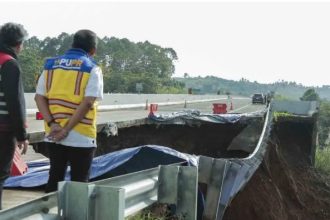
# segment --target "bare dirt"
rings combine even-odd
[[[260,167],[246,186],[234,199],[225,214],[224,220],[326,220],[330,220],[330,175],[321,174],[312,167],[309,162],[310,161],[308,149],[310,149],[311,141],[311,130],[308,125],[301,123],[294,123],[290,122],[276,125],[272,133],[269,143],[269,149]]]
[[[246,157],[248,154],[242,151],[227,151],[227,148],[231,142],[246,126],[246,124],[213,124],[203,124],[199,126],[175,125],[144,125],[137,127],[133,127],[121,129],[118,136],[106,138],[103,134],[98,134],[98,142],[99,146],[96,153],[98,155],[102,155],[111,152],[130,147],[133,147],[145,145],[157,145],[166,146],[184,153],[209,156],[217,158],[234,157]]]

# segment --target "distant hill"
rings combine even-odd
[[[239,81],[229,80],[212,76],[207,76],[205,77],[187,77],[183,78],[179,77],[173,78],[178,81],[185,83],[186,88],[190,88],[203,94],[217,94],[218,92],[221,94],[226,94],[227,91],[232,94],[249,96],[255,93],[266,93],[272,91],[276,94],[281,95],[287,97],[291,99],[299,99],[307,89],[311,88],[315,89],[322,99],[330,100],[330,86],[314,87],[307,87],[297,83],[293,82],[279,81],[269,84],[263,84],[256,82],[252,82],[247,80],[243,78]]]

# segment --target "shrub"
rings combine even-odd
[[[330,146],[327,147],[323,149],[318,148],[316,151],[315,162],[315,167],[319,170],[326,173],[330,174]]]

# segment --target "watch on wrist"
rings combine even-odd
[[[57,123],[53,117],[49,122],[47,122],[48,127],[52,127],[50,126],[54,123],[58,124]]]

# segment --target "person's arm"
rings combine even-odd
[[[45,96],[38,94],[36,94],[35,97],[35,101],[38,109],[41,113],[46,123],[50,122],[54,119],[53,118],[50,112],[48,104],[48,100]]]
[[[26,152],[28,144],[29,144],[28,139],[28,135],[26,131],[26,122],[25,105],[24,92],[22,78],[20,69],[16,60],[11,60],[7,62],[2,66],[3,75],[2,73],[2,79],[4,98],[6,102],[9,115],[10,119],[12,123],[14,134],[17,140],[17,144],[20,149],[23,149],[22,154]]]
[[[97,67],[94,67],[91,72],[90,75],[84,94],[84,98],[82,102],[76,110],[65,127],[60,132],[59,131],[55,137],[54,135],[54,140],[58,141],[66,137],[69,131],[73,129],[85,116],[88,112],[94,105],[94,102],[97,101],[102,100],[103,96],[103,79],[102,72],[101,68]]]
[[[81,103],[75,111],[73,115],[69,120],[67,124],[63,127],[64,128],[52,136],[52,139],[55,141],[59,141],[65,138],[72,129],[85,117],[88,112],[94,105],[94,103],[96,99],[96,97],[85,97]]]
[[[36,90],[35,101],[39,110],[43,116],[45,122],[48,123],[53,121],[55,123],[51,123],[50,126],[50,132],[48,135],[49,139],[51,139],[52,135],[62,129],[62,127],[54,121],[54,120],[50,112],[48,104],[48,100],[46,96],[45,77],[45,72],[43,72],[39,78]]]
[[[36,90],[35,100],[37,107],[43,116],[44,119],[46,123],[47,123],[53,120],[52,116],[50,112],[48,104],[48,100],[46,96],[46,92],[45,75],[45,71],[43,71],[38,80]]]
[[[94,97],[85,97],[82,102],[75,111],[73,115],[70,119],[69,121],[64,128],[60,128],[59,124],[54,123],[52,124],[50,134],[49,132],[48,138],[53,140],[54,141],[59,141],[63,139],[67,136],[69,131],[73,129],[73,127],[79,123],[93,106],[96,98]],[[45,94],[44,72],[39,79],[36,92],[35,99],[37,106],[39,110],[42,114],[46,123],[53,121],[53,118],[49,109],[48,100],[46,96],[44,96]]]

